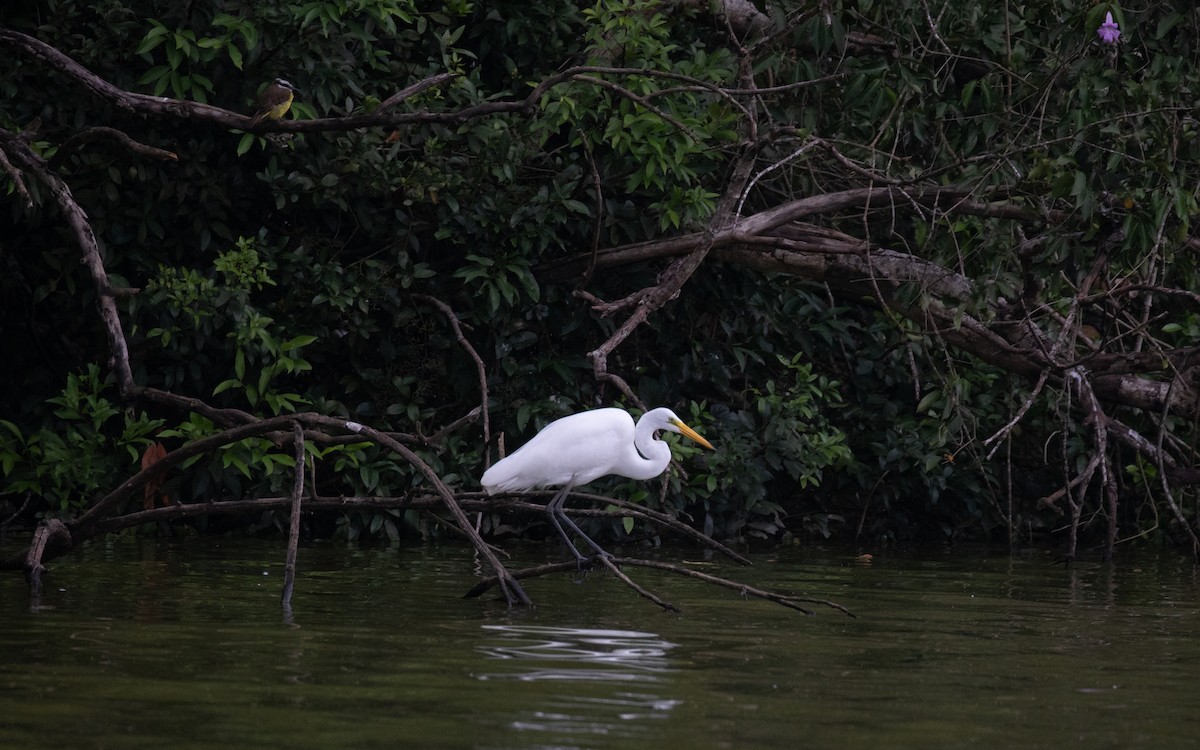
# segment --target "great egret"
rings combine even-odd
[[[551,422],[522,447],[494,465],[484,473],[480,483],[488,494],[557,486],[562,488],[545,507],[551,521],[579,562],[585,559],[571,542],[559,521],[565,522],[599,554],[607,554],[568,518],[563,510],[566,497],[573,488],[587,484],[603,476],[616,475],[638,480],[650,479],[661,474],[671,461],[671,449],[656,436],[661,430],[681,434],[709,449],[714,447],[667,408],[656,408],[646,413],[635,423],[630,414],[620,408],[602,408],[570,415]]]

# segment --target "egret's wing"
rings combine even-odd
[[[496,464],[485,473],[482,482],[489,492],[511,491],[569,484],[582,485],[611,472],[632,445],[633,423],[628,414],[618,409],[600,409],[571,415],[552,422],[518,450]]]

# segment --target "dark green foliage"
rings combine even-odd
[[[84,373],[68,375],[62,393],[45,401],[56,429],[42,429],[25,433],[16,423],[0,419],[0,468],[5,476],[7,492],[32,495],[42,500],[49,516],[74,515],[137,470],[142,450],[151,443],[163,421],[123,412],[107,398],[105,385],[96,365],[89,365]]]
[[[426,436],[480,404],[476,366],[428,295],[451,306],[486,366],[492,425],[510,450],[556,416],[621,401],[619,391],[596,383],[588,356],[622,320],[598,315],[573,293],[583,280],[545,273],[549,263],[584,252],[705,229],[728,185],[731,162],[747,143],[746,99],[715,95],[706,86],[740,87],[737,52],[714,19],[640,0],[592,4],[431,2],[46,2],[4,11],[0,23],[48,42],[115,86],[248,112],[261,85],[281,75],[301,88],[289,117],[307,119],[369,113],[400,88],[447,70],[459,76],[397,106],[440,113],[527,95],[538,82],[572,64],[641,69],[640,74],[594,74],[553,87],[530,112],[384,128],[258,136],[182,119],[150,119],[119,111],[34,59],[0,65],[0,127],[19,132],[40,118],[33,145],[66,181],[91,220],[115,284],[141,290],[121,301],[137,382],[265,416],[306,408]],[[1106,246],[1109,279],[1150,278],[1165,288],[1195,289],[1194,251],[1181,251],[1197,202],[1195,9],[1121,10],[1122,46],[1103,49],[1093,35],[1104,6],[1061,0],[1023,11],[1007,4],[946,4],[932,29],[923,3],[863,0],[814,11],[800,2],[775,9],[782,32],[756,48],[751,71],[762,88],[833,76],[822,84],[765,94],[756,112],[755,181],[738,199],[743,217],[797,199],[885,180],[1001,189],[1014,207],[1067,214],[1070,231],[1041,225],[1032,241],[1007,219],[932,210],[843,212],[821,224],[940,264],[973,282],[960,313],[988,320],[997,302],[1037,295],[1037,319],[1060,317],[1115,226],[1124,234]],[[647,404],[672,406],[719,447],[713,455],[679,446],[684,471],[659,482],[607,486],[728,537],[999,538],[1060,523],[1035,506],[1087,452],[1078,437],[1053,439],[1071,412],[1060,400],[1035,405],[1015,440],[995,455],[980,445],[1021,407],[1031,384],[964,355],[912,322],[813,282],[710,261],[615,352],[609,362]],[[40,513],[73,513],[130,473],[152,438],[174,445],[216,429],[197,415],[122,409],[104,383],[105,347],[90,279],[56,209],[34,182],[34,208],[23,210],[8,177],[9,208],[0,217],[0,310],[7,367],[0,377],[0,460],[6,497],[36,496]],[[292,457],[266,440],[249,440],[190,463],[168,488],[181,501],[286,493]],[[413,468],[365,443],[321,449],[318,491],[403,496],[422,488]],[[420,453],[449,482],[471,491],[495,445],[483,446],[477,422]],[[597,270],[582,288],[610,301],[655,284],[664,260]],[[1200,343],[1198,316],[1183,294],[1155,308],[1143,331],[1177,345]],[[66,148],[71,136],[91,126],[113,127],[179,158],[158,162],[104,141]],[[348,536],[396,536],[418,519],[384,512],[342,517],[338,528]],[[1130,499],[1148,496],[1156,467],[1128,458]],[[1104,336],[1130,335],[1123,310],[1086,321]],[[916,284],[894,294],[914,309],[932,302]],[[812,134],[837,147],[841,160],[806,140]]]

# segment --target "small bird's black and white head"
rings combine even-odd
[[[292,91],[293,92],[299,92],[299,89],[285,79],[281,78],[277,78],[274,80],[274,84]]]

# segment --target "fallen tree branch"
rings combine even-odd
[[[626,564],[671,572],[734,590],[743,595],[761,598],[810,615],[815,612],[800,606],[800,602],[822,605],[836,610],[851,617],[856,617],[848,608],[829,600],[777,593],[749,586],[743,583],[695,570],[660,561],[639,559],[621,558],[619,562]]]
[[[202,516],[291,510],[291,519],[282,600],[286,610],[293,592],[301,505],[310,511],[397,508],[410,508],[433,512],[440,508],[453,508],[439,495],[416,497],[312,497],[302,500],[305,457],[301,421],[311,422],[314,414],[277,417],[292,421],[296,455],[295,481],[292,494],[286,497],[173,505],[106,517],[95,521],[74,534],[60,521],[39,527],[33,546],[16,560],[0,561],[0,568],[11,567],[19,561],[31,577],[31,584],[41,585],[42,561],[65,552],[81,540],[140,525],[176,521]],[[749,560],[700,532],[662,513],[614,498],[578,493],[577,497],[618,506],[617,510],[571,509],[571,514],[598,517],[631,516],[668,528],[718,551],[745,565],[752,565]],[[168,454],[121,486],[130,496],[151,477],[197,453],[197,443],[209,450],[233,436],[266,434],[278,428],[275,424],[244,425],[191,444]],[[472,493],[457,503],[460,508],[478,511],[515,510],[543,515],[545,507],[539,503],[492,498],[481,493]],[[614,574],[640,595],[666,609],[677,608],[639,585],[619,570],[613,569]],[[453,529],[472,540],[477,550],[482,543],[472,525],[462,526],[465,515],[458,514]],[[521,590],[514,578],[509,584],[511,595],[519,599]],[[106,508],[116,502],[111,493],[104,501]],[[738,583],[737,588],[752,593],[756,590]],[[769,599],[774,595],[755,594]],[[489,578],[493,586],[498,578]]]
[[[352,432],[364,435],[397,453],[422,474],[431,484],[460,527],[469,537],[477,550],[488,562],[496,573],[507,603],[531,606],[532,602],[468,519],[452,493],[428,464],[419,458],[413,451],[387,435],[367,426],[352,422],[347,422],[319,415],[304,415],[306,421],[328,427],[335,427],[340,424]]]
[[[410,449],[386,434],[365,425],[312,413],[304,413],[269,418],[231,428],[214,435],[191,442],[167,454],[158,461],[128,479],[97,502],[78,518],[67,522],[64,527],[67,532],[66,542],[49,551],[44,544],[37,561],[49,553],[59,554],[96,533],[99,522],[112,516],[123,501],[141,489],[149,479],[189,458],[245,438],[268,434],[293,423],[320,427],[327,430],[342,430],[364,436],[398,454],[427,479],[434,488],[436,494],[499,577],[504,593],[511,604],[532,605],[531,601],[519,585],[508,574],[504,566],[469,522],[454,496],[433,469]],[[0,563],[0,567],[12,566],[10,562]],[[304,470],[301,461],[298,471]]]
[[[269,511],[283,511],[289,509],[293,498],[289,496],[179,504],[116,515],[97,521],[91,529],[91,538],[146,524],[178,522],[186,519],[219,514],[254,514]],[[701,532],[658,511],[614,498],[581,493],[572,493],[573,497],[616,505],[618,509],[613,511],[597,508],[568,508],[568,513],[577,516],[615,518],[630,516],[661,526],[722,554],[743,565],[752,565],[751,561]],[[305,498],[305,507],[309,512],[396,509],[435,511],[444,506],[442,499],[435,495],[397,497],[393,496],[315,496]],[[543,516],[545,511],[543,504],[506,496],[489,496],[484,493],[472,492],[458,495],[458,504],[465,510],[476,512],[517,511]],[[0,561],[0,569],[14,567],[12,558]]]
[[[744,596],[760,598],[809,615],[815,614],[812,610],[803,607],[802,603],[819,604],[836,610],[851,617],[856,617],[848,608],[829,600],[783,594],[756,588],[740,582],[673,564],[659,561],[615,556],[595,556],[588,561],[592,565],[625,565],[653,569],[695,579],[735,591]],[[575,572],[578,564],[573,560],[559,563],[546,564],[512,571],[514,577],[521,580],[562,572]],[[481,581],[463,596],[467,598],[478,597],[497,584],[497,578],[490,577]],[[609,563],[601,562],[598,557],[604,557]],[[661,606],[655,597],[647,597]],[[673,605],[664,608],[675,609]]]

